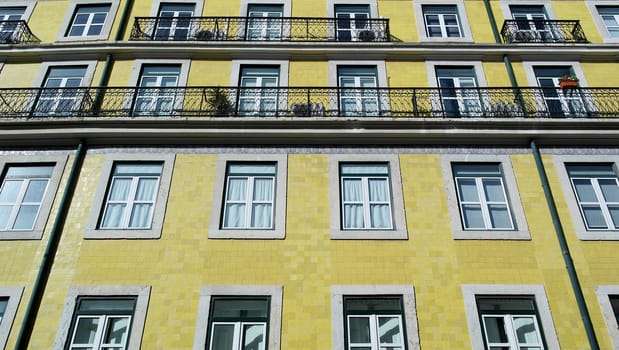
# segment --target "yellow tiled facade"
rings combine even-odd
[[[619,349],[619,256],[618,176],[619,98],[619,3],[608,0],[324,0],[161,1],[141,0],[27,0],[0,4],[0,115],[0,349],[106,349],[103,324],[124,313],[83,311],[81,301],[135,300],[128,325],[116,324],[115,349],[295,350],[300,349],[477,349]],[[272,192],[272,228],[224,227],[224,207],[233,165],[275,164],[274,186],[284,181],[285,193]],[[270,294],[267,325],[254,348],[235,337],[225,346],[213,340],[216,299],[263,297],[260,287],[282,289],[281,300]],[[385,167],[389,174],[356,174],[358,181],[387,178],[389,224],[384,228],[364,221],[361,227],[345,228],[343,164]],[[383,323],[366,328],[368,344],[352,340],[351,308],[340,306],[356,296],[365,303],[395,295],[402,304],[401,314],[364,310],[381,323],[380,315],[394,317],[399,327],[387,342]],[[483,228],[465,222],[455,168],[460,165],[495,166],[499,175],[461,175],[475,180],[480,212]],[[116,200],[124,214],[153,201],[144,226],[104,227],[104,208]],[[112,176],[132,180],[136,198],[112,199]],[[158,174],[112,174],[121,165],[162,165]],[[43,179],[47,185],[39,200],[28,201],[22,185]],[[156,178],[153,199],[139,198],[136,178]],[[52,165],[53,175],[16,177],[10,171],[26,169]],[[193,5],[202,11],[165,19],[160,10]],[[373,194],[368,186],[366,199],[358,199],[367,218],[375,219]],[[29,227],[18,229],[19,209],[35,208]],[[500,310],[512,301],[533,301],[533,310]],[[504,200],[492,201],[490,192],[491,180],[499,181]],[[586,183],[591,190],[588,202],[574,194],[575,186]],[[494,314],[479,310],[484,299],[500,300]],[[77,325],[90,317],[99,321],[83,334]],[[579,80],[576,88],[560,86],[569,74]],[[588,166],[590,174],[574,176],[571,166]],[[68,31],[82,25],[94,32],[71,36]],[[506,322],[493,333],[490,314]],[[493,215],[505,203],[507,219]],[[255,27],[271,35],[252,38]],[[227,325],[247,325],[240,316]],[[508,220],[513,227],[500,227],[496,220]],[[208,292],[228,288],[234,292]]]

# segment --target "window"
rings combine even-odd
[[[216,172],[215,190],[213,196],[213,210],[208,238],[285,238],[286,183],[287,161],[286,155],[220,155],[217,163]]]
[[[155,40],[187,40],[193,22],[191,18],[194,16],[195,4],[187,3],[162,3],[159,8],[157,27],[155,33]]]
[[[462,220],[462,224],[465,230],[469,229],[478,230],[513,230],[514,228],[501,170],[500,164],[474,164],[456,163],[452,165]]]
[[[619,285],[603,285],[596,287],[596,292],[603,316],[608,329],[611,340],[616,349],[619,345]]]
[[[523,208],[521,203],[514,173],[509,155],[476,155],[472,154],[460,155],[442,155],[441,160],[454,239],[530,239]]]
[[[280,350],[282,295],[282,286],[204,286],[201,291],[194,349],[225,350],[249,349],[264,350]]]
[[[538,85],[542,88],[541,91],[544,105],[540,109],[547,111],[550,117],[579,116],[587,116],[589,111],[592,111],[592,107],[588,105],[586,100],[579,89],[560,89],[560,81],[563,76],[570,76],[576,74],[571,66],[534,66],[533,69]]]
[[[391,211],[391,196],[389,186],[389,168],[387,163],[340,163],[340,176],[341,182],[340,187],[341,199],[342,203],[341,207],[343,230],[356,229],[390,229],[393,227]]]
[[[19,39],[13,37],[18,25],[17,21],[22,20],[27,7],[23,7],[0,7],[0,43],[12,43]]]
[[[227,171],[226,190],[222,224],[222,228],[269,229],[273,228],[273,211],[275,191],[275,177],[277,170],[277,165],[274,163],[229,163]]]
[[[105,24],[107,16],[110,10],[110,4],[106,4],[104,5],[83,5],[77,6],[71,25],[67,30],[66,37],[78,37],[99,36],[101,33]]]
[[[33,229],[49,184],[54,169],[54,165],[10,165],[5,173],[0,189],[0,232],[5,231],[31,230]]]
[[[279,101],[279,89],[278,91],[279,82],[280,66],[241,66],[239,85],[241,89],[239,99],[239,114],[244,115],[273,115],[277,113]]]
[[[58,41],[78,40],[107,40],[119,5],[120,0],[110,0],[106,1],[94,0],[71,0],[59,32],[57,38]]]
[[[6,344],[20,300],[23,293],[23,287],[2,287],[0,290],[0,348],[4,348]]]
[[[612,164],[566,164],[567,171],[579,206],[582,217],[588,230],[615,230],[619,229],[619,183],[614,168]]]
[[[330,156],[331,229],[331,237],[337,239],[404,239],[408,237],[404,218],[398,159],[397,156],[384,155],[380,157],[362,156]]]
[[[109,350],[113,349],[124,350],[140,348],[150,292],[150,286],[82,286],[78,287],[70,287],[62,317],[54,345],[54,349],[79,350],[83,349],[100,350]]]
[[[477,79],[474,67],[451,67],[435,66],[436,75],[436,79],[440,88],[440,97],[444,111],[448,117],[459,117],[464,116],[466,117],[482,115],[482,104],[480,91],[474,88],[478,87]]]
[[[143,65],[139,80],[139,84],[140,88],[137,93],[135,102],[134,113],[138,115],[171,115],[176,107],[182,103],[182,95],[177,88],[181,71],[181,65]]]
[[[481,321],[481,326],[483,330],[486,349],[490,350],[498,348],[521,349],[544,349],[543,338],[543,333],[539,324],[535,299],[531,296],[477,296],[476,299]]]
[[[560,349],[543,285],[463,285],[462,287],[472,348],[489,350],[502,349],[558,350]]]
[[[163,218],[171,179],[171,175],[174,159],[174,155],[165,155],[161,156],[144,154],[137,156],[128,155],[112,157],[108,157],[104,165],[104,171],[95,198],[95,203],[102,203],[93,206],[89,220],[89,229],[86,233],[86,238],[156,238],[160,237]]]
[[[366,286],[346,285],[346,286],[331,286],[331,296],[333,340],[333,349],[402,350],[419,348],[415,300],[413,287],[409,285],[374,285]]]
[[[51,156],[41,156],[30,154],[24,154],[20,156],[6,156],[0,157],[0,239],[40,239],[51,209],[51,205],[56,194],[66,159],[66,155]],[[22,163],[26,159],[31,162]]]
[[[369,296],[344,296],[343,300],[344,304],[344,314],[346,321],[345,329],[346,337],[346,349],[362,349],[378,350],[382,349],[401,350],[405,349],[405,335],[403,329],[403,302],[401,296],[383,296],[379,297]]]
[[[249,3],[247,11],[248,20],[247,29],[247,40],[280,40],[282,37],[284,22],[282,19],[283,15],[284,7],[283,5],[250,4]]]
[[[614,43],[619,42],[619,6],[615,0],[590,0],[585,2],[585,4],[588,8],[592,18],[597,26],[603,41],[607,43]]]
[[[341,66],[337,68],[338,80],[338,86],[340,89],[339,109],[342,114],[346,116],[355,116],[380,115],[381,104],[379,100],[380,93],[378,89],[377,76],[377,67],[349,67]]]
[[[88,66],[53,66],[48,69],[43,86],[44,90],[41,90],[37,103],[36,114],[45,116],[52,115],[65,115],[71,113],[75,113],[81,111],[81,103],[84,99],[84,91],[79,89],[83,84],[84,79]]]
[[[136,298],[107,298],[79,297],[76,302],[77,305],[74,314],[71,327],[72,333],[68,349],[82,349],[86,348],[99,350],[114,349],[127,349],[127,345],[128,341],[132,318],[135,308]]]
[[[438,37],[447,38],[454,37],[458,38],[463,36],[458,15],[457,7],[454,5],[423,5],[422,7],[425,23],[427,37]]]
[[[209,344],[208,349],[214,350],[259,349],[263,349],[267,348],[267,330],[270,298],[262,296],[244,297],[212,296],[211,303],[209,321]]]
[[[370,27],[368,19],[370,18],[370,5],[335,5],[334,9],[336,20],[336,40],[341,41],[355,41],[359,40],[359,32],[370,29]]]
[[[619,7],[614,6],[598,6],[597,9],[599,14],[602,19],[609,36],[612,38],[619,38]]]

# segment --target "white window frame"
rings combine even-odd
[[[80,87],[87,87],[91,85],[97,63],[97,61],[50,61],[41,63],[39,70],[37,74],[33,83],[33,86],[38,87],[42,87],[46,80],[47,74],[50,68],[62,67],[71,66],[86,66],[86,71],[82,80]]]
[[[543,285],[507,284],[465,284],[461,286],[462,290],[472,349],[477,350],[481,350],[486,349],[484,344],[481,324],[477,307],[477,303],[476,296],[506,296],[504,297],[532,296],[535,300],[536,305],[539,318],[538,322],[543,330],[546,343],[546,350],[560,350],[559,344],[551,314],[549,305],[545,290]]]
[[[333,285],[331,288],[331,308],[332,330],[332,337],[333,350],[340,350],[345,349],[344,312],[344,306],[343,302],[344,296],[385,296],[390,295],[402,297],[403,302],[403,306],[405,329],[403,330],[406,334],[406,342],[405,347],[409,350],[420,350],[420,345],[418,331],[414,286],[410,285]]]
[[[408,230],[405,215],[399,159],[398,155],[366,155],[352,154],[348,155],[342,154],[333,154],[329,156],[329,185],[330,219],[330,235],[331,239],[366,239],[403,240],[408,239]],[[341,191],[340,186],[341,179],[340,174],[340,163],[386,163],[389,168],[389,183],[391,195],[391,212],[393,227],[392,229],[342,229]]]
[[[384,60],[359,60],[355,61],[351,60],[328,60],[328,86],[338,88],[339,86],[339,82],[338,67],[355,66],[363,67],[364,66],[376,68],[377,76],[377,84],[376,88],[379,89],[388,87],[387,75],[386,70],[386,65]],[[383,113],[387,112],[390,108],[390,104],[388,96],[378,96],[379,110]],[[329,98],[329,104],[328,108],[332,110],[341,109],[341,106],[338,106],[339,102],[337,97],[333,96],[332,98]],[[337,95],[337,94],[334,90],[334,94]],[[344,111],[340,111],[341,114]]]
[[[609,299],[610,295],[619,295],[619,285],[598,285],[596,288],[596,293],[600,306],[603,317],[607,326],[610,338],[614,348],[619,348],[619,330],[616,318],[614,313]]]
[[[276,285],[204,285],[201,289],[198,310],[193,349],[196,350],[201,350],[205,349],[208,342],[207,337],[209,326],[209,320],[211,301],[212,296],[229,296],[233,297],[252,296],[270,296],[270,303],[268,333],[268,350],[279,350],[281,345],[282,309],[283,287]]]
[[[581,213],[579,204],[573,189],[569,175],[567,172],[566,163],[585,163],[598,164],[603,163],[605,164],[612,163],[616,173],[619,174],[617,171],[617,164],[619,164],[619,155],[596,155],[592,154],[590,155],[554,155],[553,158],[561,186],[563,190],[571,218],[577,237],[581,240],[619,240],[619,230],[588,230]]]
[[[112,26],[115,20],[116,15],[119,6],[120,0],[72,0],[70,2],[56,39],[58,41],[80,41],[103,40],[109,40],[109,38]],[[110,9],[101,32],[98,36],[87,36],[71,37],[65,36],[68,32],[72,23],[75,12],[79,6],[99,5],[102,4],[110,4]]]
[[[250,5],[283,5],[283,17],[292,17],[291,10],[291,6],[292,0],[241,0],[240,13],[239,15],[242,17],[246,17],[248,13],[247,12]],[[284,35],[284,33],[281,34]]]
[[[165,213],[171,182],[175,158],[175,154],[109,154],[105,158],[100,177],[89,216],[84,238],[89,239],[157,239],[161,237]],[[134,229],[130,228],[122,229],[101,229],[99,226],[107,200],[108,186],[115,163],[124,162],[161,162],[163,166],[159,181],[158,190],[152,214],[151,227],[148,229]]]
[[[461,26],[458,11],[456,5],[442,5],[445,6],[453,6],[456,10],[456,15],[455,13],[457,25],[459,35],[456,37],[449,37],[447,31],[448,26],[445,22],[445,15],[453,15],[450,13],[427,14],[424,12],[423,14],[425,23],[426,35],[429,38],[437,38],[428,35],[429,27],[436,27],[440,28],[441,35],[440,38],[459,38],[464,36]],[[438,26],[428,24],[428,19],[426,18],[430,15],[434,15],[438,16],[439,22]],[[423,5],[422,10],[423,12]]]
[[[5,8],[19,7],[23,7],[25,8],[24,13],[22,16],[21,20],[27,22],[29,21],[37,2],[35,1],[10,1],[4,2],[4,1],[0,3],[0,7]]]
[[[513,19],[512,14],[510,7],[511,5],[520,6],[543,6],[548,19],[553,19],[557,18],[554,9],[552,5],[551,0],[500,0],[500,5],[505,19]]]
[[[242,67],[253,66],[279,66],[278,88],[288,88],[289,70],[289,60],[232,60],[232,64],[230,80],[230,86],[240,88],[240,80]],[[286,111],[288,108],[288,96],[287,92],[280,92],[277,100],[278,100],[276,108],[280,111]]]
[[[195,4],[194,17],[198,17],[202,16],[204,4],[204,0],[153,0],[151,8],[149,14],[150,17],[157,17],[159,14],[159,10],[162,4]]]
[[[457,240],[471,239],[472,240],[530,240],[531,238],[527,223],[510,157],[509,155],[503,155],[445,154],[441,156],[441,165],[443,178],[447,195],[447,201],[452,229],[453,238]],[[456,183],[454,178],[452,164],[455,163],[488,163],[499,164],[502,176],[504,191],[505,191],[514,229],[510,230],[488,229],[482,230],[468,229],[464,229],[461,216],[460,205],[457,193]]]
[[[136,303],[132,318],[132,324],[126,349],[140,349],[150,295],[151,286],[147,285],[141,286],[75,286],[69,287],[68,295],[64,304],[64,308],[59,326],[54,343],[54,349],[64,349],[66,343],[72,341],[68,338],[73,336],[71,326],[74,312],[76,307],[76,303],[79,297],[95,297],[99,296],[104,297],[136,297]]]
[[[211,216],[208,232],[208,238],[223,239],[284,239],[286,233],[287,165],[287,154],[220,154],[218,157],[215,170],[216,177],[214,181],[215,185],[213,193]],[[226,174],[227,166],[231,162],[255,162],[276,163],[277,169],[275,177],[275,189],[273,219],[273,229],[255,229],[251,228],[243,229],[224,229],[221,225],[221,219],[224,207],[224,196],[227,178]]]
[[[598,29],[604,43],[619,43],[619,37],[611,37],[611,36],[597,8],[600,6],[618,7],[619,5],[616,0],[589,0],[584,2],[585,3]]]
[[[0,231],[0,240],[41,240],[45,227],[50,215],[53,202],[57,195],[61,178],[67,161],[68,155],[65,153],[52,154],[26,153],[22,155],[8,155],[6,156],[0,155],[0,175],[4,172],[7,166],[20,165],[35,165],[48,163],[50,164],[54,163],[54,169],[48,183],[46,192],[41,203],[37,217],[32,230],[14,230]],[[3,180],[0,176],[0,185]]]
[[[24,291],[24,287],[0,287],[0,297],[9,298],[2,318],[0,321],[0,348],[4,349],[14,321],[17,310],[19,304]]]
[[[419,41],[424,42],[473,42],[473,38],[468,18],[464,4],[464,0],[452,0],[448,2],[444,0],[414,0],[413,5],[419,38]],[[459,23],[462,33],[461,37],[428,37],[427,32],[425,18],[423,11],[423,5],[451,5],[456,6]]]
[[[377,0],[327,0],[326,8],[327,12],[327,18],[335,18],[335,5],[368,5],[370,10],[370,19],[375,18],[373,19],[379,18]]]

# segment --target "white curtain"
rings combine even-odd
[[[128,178],[115,178],[112,183],[108,199],[108,203],[101,226],[105,228],[112,228],[120,226],[128,197],[132,181]]]
[[[368,182],[369,192],[370,208],[371,228],[391,228],[391,213],[389,205],[389,194],[386,179],[369,179]],[[376,202],[383,202],[379,204],[373,204]]]
[[[245,227],[245,208],[247,180],[246,178],[233,178],[229,180],[227,192],[227,200],[225,214],[224,227]]]
[[[132,212],[129,227],[136,228],[146,228],[150,226],[150,219],[155,197],[157,186],[157,179],[148,178],[144,179],[139,179],[138,185],[135,196],[135,202]]]
[[[355,228],[364,228],[364,221],[363,204],[347,203],[345,202],[356,202],[358,203],[362,201],[362,184],[361,179],[344,179],[343,184],[343,199],[345,203],[344,206],[344,228],[348,229]]]
[[[254,203],[252,213],[252,228],[270,228],[272,225],[272,213],[273,179],[267,179],[259,178],[254,180],[254,201],[259,203]]]

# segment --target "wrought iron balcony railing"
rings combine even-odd
[[[574,88],[570,89],[530,87],[520,88],[341,88],[319,87],[268,88],[210,87],[143,88],[139,87],[109,87],[105,88],[76,88],[0,89],[0,118],[25,117],[290,117],[310,117],[315,119],[335,117],[431,118],[464,118],[469,117],[490,118],[619,118],[619,88]]]
[[[344,41],[385,42],[390,41],[389,24],[389,19],[349,19],[327,18],[251,17],[136,17],[129,40],[190,41]]]
[[[2,20],[0,23],[0,44],[15,44],[28,43],[32,44],[40,42],[40,39],[34,35],[30,29],[25,21],[21,20]]]
[[[578,20],[521,20],[506,20],[501,30],[501,34],[505,43],[587,43],[588,41]]]

